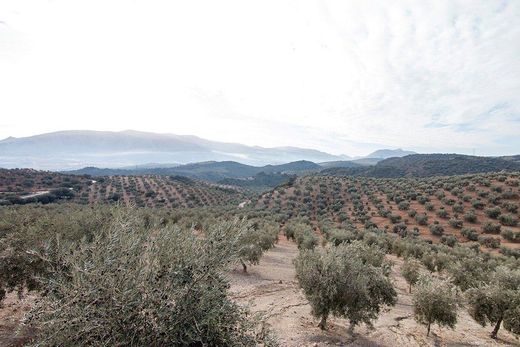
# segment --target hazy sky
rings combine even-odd
[[[0,0],[0,137],[21,136],[66,129],[118,130],[131,129],[156,132],[197,135],[209,139],[265,146],[293,145],[352,155],[365,154],[374,149],[399,147],[420,151],[502,154],[520,153],[520,1],[469,0],[465,1],[419,0],[411,1],[305,1],[301,0],[223,1],[110,1],[44,1]]]

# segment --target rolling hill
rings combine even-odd
[[[323,170],[321,173],[326,175],[347,176],[378,177],[383,178],[444,176],[477,173],[520,170],[520,162],[516,161],[510,157],[484,157],[455,154],[414,154],[403,157],[398,157],[390,158],[380,161],[374,166],[351,168],[331,168]]]
[[[102,169],[94,167],[87,167],[82,169],[63,172],[69,174],[98,176],[127,175],[178,175],[216,182],[226,179],[238,179],[249,178],[261,173],[271,174],[275,173],[288,174],[300,174],[317,172],[323,168],[319,165],[309,161],[299,161],[278,165],[254,166],[239,163],[232,161],[225,161],[219,162],[212,161],[182,165],[174,167],[166,168],[161,167],[157,168],[115,169]]]

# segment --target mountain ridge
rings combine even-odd
[[[87,166],[110,167],[134,166],[152,162],[160,164],[165,163],[178,163],[183,164],[213,160],[218,161],[234,160],[251,165],[281,164],[301,160],[306,160],[318,162],[350,159],[345,155],[335,155],[314,149],[288,146],[271,148],[208,140],[192,135],[161,134],[131,130],[117,132],[85,130],[70,130],[41,134],[27,137],[15,138],[11,137],[0,141],[0,166],[8,168],[21,167],[30,167],[39,169],[60,170],[79,168]]]

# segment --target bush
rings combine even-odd
[[[506,215],[501,215],[499,218],[500,223],[505,226],[509,226],[514,227],[518,225],[518,219],[517,219],[513,216],[509,214],[504,214]]]
[[[501,213],[501,209],[498,207],[492,207],[494,208],[489,208],[485,210],[486,215],[490,218],[496,219]]]
[[[383,305],[395,305],[397,295],[390,281],[381,267],[375,266],[371,260],[377,259],[376,264],[380,262],[384,255],[381,251],[364,245],[357,241],[350,244],[344,244],[321,251],[313,250],[302,250],[295,261],[296,274],[299,284],[311,306],[313,315],[320,320],[320,329],[326,329],[327,318],[331,314],[349,319],[352,328],[360,323],[371,325],[371,321],[376,319]],[[380,256],[365,258],[361,257],[371,253]]]
[[[480,244],[485,246],[489,248],[493,248],[495,249],[500,247],[500,238],[497,238],[489,236],[479,236],[479,238],[478,240]]]
[[[463,225],[463,221],[459,219],[455,218],[451,218],[449,221],[449,223],[451,227],[459,229],[462,228]]]
[[[508,212],[513,213],[517,213],[518,211],[518,205],[515,203],[509,202],[507,202],[503,204],[503,206]]]
[[[416,260],[412,259],[407,259],[403,264],[401,269],[401,273],[409,285],[409,293],[411,293],[411,289],[412,285],[415,285],[419,279],[420,271],[420,262]]]
[[[408,210],[410,206],[410,203],[407,201],[401,201],[398,205],[398,209],[404,211]]]
[[[77,345],[100,345],[104,344],[153,346],[164,345],[223,345],[256,346],[253,322],[246,318],[246,311],[228,297],[227,292],[229,285],[223,273],[230,263],[235,262],[241,232],[247,232],[239,222],[228,222],[210,227],[205,233],[205,237],[197,237],[192,231],[169,227],[154,228],[153,233],[140,227],[133,217],[119,214],[110,225],[95,234],[91,243],[83,242],[76,247],[58,251],[62,260],[55,269],[55,274],[45,282],[47,293],[34,309],[29,317],[30,324],[36,327],[38,344],[70,346]]]
[[[437,211],[437,216],[441,218],[448,218],[449,214],[448,213],[444,208],[442,208]]]
[[[447,326],[453,329],[457,321],[457,304],[458,300],[456,290],[449,282],[431,277],[421,277],[416,288],[413,298],[413,304],[414,316],[417,322],[427,326],[427,337],[430,332],[431,324],[437,323],[440,326]]]
[[[485,222],[482,226],[482,228],[483,232],[488,233],[496,234],[500,233],[501,227],[500,225],[495,223],[489,222]]]
[[[472,241],[478,241],[478,239],[479,235],[475,229],[471,228],[464,228],[461,230],[461,234],[469,240]]]
[[[443,235],[441,238],[441,242],[444,244],[445,244],[450,247],[454,247],[458,242],[457,238],[455,236],[451,235],[445,236],[447,235]]]
[[[253,264],[258,264],[263,253],[265,251],[273,247],[278,237],[278,230],[277,225],[273,225],[268,223],[249,223],[244,220],[241,222],[241,226],[245,231],[241,233],[238,242],[239,245],[238,256],[244,272],[247,272],[247,267],[246,262]]]
[[[444,232],[444,228],[439,224],[431,224],[429,227],[431,234],[437,236],[442,236]]]
[[[505,329],[517,334],[520,333],[520,300],[518,287],[520,288],[520,270],[513,270],[503,267],[499,267],[493,275],[490,283],[474,288],[468,290],[467,295],[470,315],[481,325],[494,324],[495,326],[491,334],[491,338],[496,338],[502,322],[503,322]]]
[[[484,204],[481,200],[472,200],[472,204],[473,208],[478,209],[483,209],[485,205]]]
[[[505,239],[511,242],[520,242],[520,232],[514,232],[514,231],[510,229],[506,229],[501,232],[501,236]]]
[[[428,221],[428,216],[425,214],[417,214],[415,217],[416,222],[420,225],[427,225]]]
[[[476,223],[477,221],[477,217],[474,211],[469,211],[464,214],[464,220],[471,223]]]

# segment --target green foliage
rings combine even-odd
[[[431,234],[437,236],[442,236],[444,232],[444,228],[439,224],[434,224],[436,223],[432,224],[429,227]]]
[[[258,222],[253,223],[242,220],[237,227],[245,229],[245,231],[240,233],[239,243],[240,247],[238,253],[238,257],[243,267],[245,273],[247,269],[246,261],[252,264],[258,264],[263,253],[265,251],[273,247],[278,237],[278,228],[276,224],[265,222],[262,223]]]
[[[397,296],[391,282],[385,275],[383,268],[373,265],[380,263],[383,256],[382,252],[373,247],[367,247],[358,242],[348,244],[344,243],[338,246],[331,247],[323,251],[311,250],[302,250],[295,261],[296,272],[298,281],[312,307],[312,314],[316,317],[321,319],[320,327],[325,330],[327,317],[331,314],[348,318],[353,328],[360,323],[365,323],[371,325],[371,321],[377,318],[383,306],[395,304]]]
[[[467,212],[464,215],[464,220],[471,223],[476,223],[477,221],[477,217],[475,213],[476,212],[472,210]]]
[[[510,214],[501,214],[499,218],[500,223],[505,226],[509,226],[514,227],[518,225],[518,219],[513,216]]]
[[[485,210],[486,215],[490,218],[496,219],[501,213],[501,209],[498,207],[492,207],[494,208],[489,208]]]
[[[94,234],[90,242],[84,241],[73,247],[57,248],[60,260],[53,269],[52,274],[44,283],[47,294],[38,304],[29,317],[28,322],[37,328],[37,342],[42,345],[58,345],[62,346],[85,345],[124,345],[158,346],[163,345],[214,345],[255,346],[257,342],[255,338],[254,322],[246,318],[247,312],[231,300],[227,294],[228,285],[223,272],[236,258],[240,243],[241,234],[248,231],[240,221],[223,222],[206,229],[202,238],[190,230],[167,226],[150,230],[142,227],[138,219],[130,213],[116,213],[113,221]]]
[[[463,221],[459,219],[455,218],[451,218],[448,222],[451,227],[458,229],[462,228],[463,224]]]
[[[498,224],[491,222],[485,222],[484,224],[483,222],[482,228],[483,232],[488,233],[496,234],[500,233],[501,228],[500,224]]]
[[[409,291],[411,294],[411,289],[412,285],[415,285],[419,279],[421,266],[419,261],[412,259],[407,259],[403,264],[401,269],[401,273],[409,285]]]
[[[478,233],[475,229],[471,228],[464,228],[461,230],[461,234],[469,240],[472,241],[478,241],[479,234]]]
[[[435,323],[439,325],[454,328],[457,321],[457,305],[458,299],[456,290],[448,281],[430,277],[421,277],[416,287],[413,297],[413,304],[414,316],[417,322],[427,326],[427,336],[429,336],[431,324]]]
[[[490,336],[496,338],[502,321],[506,329],[515,333],[520,333],[520,319],[518,314],[520,311],[520,270],[513,270],[503,267],[499,267],[493,275],[489,282],[476,288],[468,289],[467,298],[470,314],[480,325],[494,324],[495,326]]]

